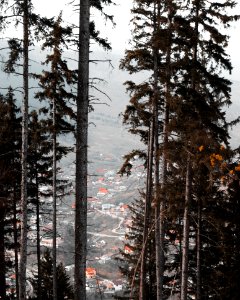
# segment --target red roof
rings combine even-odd
[[[104,194],[108,193],[108,190],[105,188],[99,188],[99,192],[102,193],[106,193]]]
[[[88,267],[90,268],[86,268],[86,273],[89,275],[96,275],[96,271],[95,268],[92,268]]]
[[[125,246],[124,249],[124,251],[130,252],[130,253],[134,251],[128,246]]]

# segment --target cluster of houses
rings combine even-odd
[[[117,291],[121,291],[123,288],[123,284],[122,286],[121,282],[116,281],[116,282],[104,279],[100,279],[98,276],[97,271],[95,268],[89,267],[87,268],[86,269],[86,274],[87,284],[86,282],[87,291],[91,292],[90,291],[94,292],[97,290],[106,293],[113,293]]]
[[[107,214],[108,216],[122,220],[119,226],[121,230],[113,232],[113,234],[121,234],[124,238],[124,234],[131,225],[131,220],[129,216],[129,206],[118,199],[128,191],[127,183],[123,182],[129,179],[120,177],[114,170],[100,169],[95,171],[101,176],[97,177],[94,177],[94,181],[90,176],[88,179],[90,197],[88,197],[88,213],[92,212],[93,219],[95,213]],[[98,275],[96,267],[94,265],[86,268],[87,288],[89,287],[90,291],[97,287],[101,287],[102,290],[107,293],[121,290],[123,280],[121,280],[117,283],[105,280]],[[99,249],[99,254],[95,255],[95,260],[98,264],[98,267],[102,266],[103,268],[111,261],[118,251],[118,247],[112,250],[112,246],[108,246],[108,240],[107,242],[101,237],[94,245],[94,249]],[[51,233],[52,231],[52,224],[46,221],[41,219],[41,239],[40,244],[51,249],[53,246],[53,241]],[[30,226],[33,230],[29,232],[29,239],[33,241],[36,237],[36,219],[35,216],[30,219]],[[73,218],[75,207],[75,203],[72,197],[69,204],[71,215],[69,212],[69,217],[64,219],[65,224],[70,224],[70,222]],[[59,236],[56,242],[58,247],[65,241]],[[132,249],[126,246],[123,250],[127,253],[131,253]],[[72,269],[73,265],[66,266],[66,270],[70,272]],[[135,174],[136,179],[142,176],[140,172]],[[88,218],[92,218],[90,214]],[[118,200],[116,201],[117,196]]]

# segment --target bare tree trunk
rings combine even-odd
[[[170,79],[171,73],[170,69],[171,57],[171,17],[170,19],[172,1],[168,1],[167,5],[168,7],[168,32],[167,41],[166,64],[166,72],[165,95],[164,109],[163,124],[163,152],[162,156],[161,177],[161,198],[159,202],[159,207],[155,207],[158,211],[158,215],[156,214],[156,224],[158,228],[159,233],[158,242],[156,239],[156,264],[157,270],[156,274],[157,290],[157,300],[163,300],[163,292],[164,270],[165,261],[164,248],[165,226],[166,193],[167,169],[167,152],[168,140],[169,132],[168,134],[169,112],[170,86]],[[158,19],[160,19],[160,7],[158,7]],[[156,147],[158,147],[158,143],[155,142]],[[158,190],[156,194],[159,194]],[[156,71],[158,71],[158,66]],[[156,122],[158,121],[156,118]],[[157,132],[156,137],[157,139]]]
[[[56,186],[56,176],[57,172],[56,165],[56,100],[54,97],[53,102],[52,114],[53,120],[53,131],[52,135],[53,149],[53,167],[52,172],[53,180],[52,185],[53,205],[53,249],[52,253],[53,271],[53,300],[57,300],[57,257],[56,248],[57,228],[57,209],[56,200],[57,202],[56,191],[57,187]]]
[[[157,282],[159,285],[159,290],[157,296],[157,300],[162,300],[163,298],[163,289],[164,271],[165,257],[164,252],[164,248],[165,226],[165,221],[166,199],[166,192],[167,170],[167,155],[168,133],[167,129],[169,118],[169,113],[168,109],[167,98],[165,99],[164,118],[163,139],[163,143],[162,166],[162,170],[161,174],[162,176],[161,197],[160,201],[159,218],[158,216],[159,222],[159,238],[160,236],[159,243],[159,264],[160,268],[159,273],[159,280],[157,277]],[[168,92],[168,88],[166,87],[166,88]]]
[[[155,165],[154,174],[154,178],[155,188],[154,192],[155,206],[155,241],[156,263],[156,278],[157,300],[162,299],[162,295],[163,281],[162,271],[163,265],[161,259],[161,255],[163,248],[161,248],[160,223],[160,199],[159,195],[160,189],[160,184],[159,161],[159,152],[158,154],[159,146],[159,126],[158,116],[159,112],[158,108],[159,94],[158,86],[159,78],[159,66],[158,62],[159,58],[159,52],[158,48],[154,47],[153,50],[154,74],[153,73],[154,79],[154,92],[153,101],[154,123],[155,128],[154,133],[154,167]],[[154,11],[154,35],[155,39],[159,39],[158,30],[159,26],[160,8],[160,3],[155,4]],[[159,45],[156,42],[155,45]]]
[[[20,261],[19,284],[19,295],[21,300],[26,300],[26,285],[25,287],[26,279],[27,255],[27,160],[28,138],[28,94],[29,82],[28,78],[29,74],[28,62],[29,62],[28,56],[29,46],[29,34],[28,5],[28,0],[24,0],[23,7],[23,45],[23,92],[24,94],[22,108],[22,155],[21,162],[22,168],[21,191],[21,212],[22,216],[21,221],[21,234]]]
[[[146,275],[148,279],[148,283],[146,291],[146,297],[148,300],[150,296],[153,295],[153,289],[155,281],[155,279],[153,275],[153,270],[151,264],[151,257],[149,257],[149,262],[146,269]],[[152,239],[148,241],[147,246],[147,254],[148,252],[151,256],[151,253],[153,253],[155,245],[154,241]]]
[[[77,118],[76,141],[76,199],[75,222],[75,300],[86,300],[86,263],[87,241],[87,192],[88,148],[88,117],[89,95],[89,43],[90,37],[89,33],[90,11],[90,0],[80,0],[79,38],[78,79],[77,104]]]
[[[146,298],[146,270],[147,248],[147,242],[149,230],[150,218],[151,207],[152,193],[152,186],[153,158],[154,136],[154,124],[153,120],[150,120],[150,126],[148,144],[148,152],[147,173],[146,196],[145,203],[144,220],[143,239],[141,255],[140,276],[139,299],[140,300],[145,300]]]
[[[189,241],[189,219],[191,199],[192,178],[191,165],[191,161],[190,154],[188,153],[186,173],[186,179],[185,202],[184,212],[183,225],[183,242],[182,261],[181,284],[181,300],[187,300],[188,265]],[[195,33],[195,38],[193,46],[193,57],[192,61],[193,63],[191,73],[192,78],[191,79],[191,86],[192,90],[196,90],[196,74],[195,67],[197,60],[198,43],[198,39],[199,31],[198,33],[199,19],[198,21],[199,15],[199,0],[195,2],[196,11],[195,14],[195,25],[194,29]]]
[[[15,262],[15,266],[16,284],[16,299],[19,299],[19,269],[18,258],[19,248],[18,241],[17,216],[17,203],[16,192],[16,188],[14,185],[13,200],[13,208],[14,218],[13,222],[14,238],[14,246]]]
[[[0,298],[6,300],[6,277],[5,279],[6,272],[5,253],[5,248],[4,233],[4,229],[5,211],[5,203],[3,203],[7,200],[2,198],[4,197],[1,197],[0,210]]]
[[[191,195],[192,180],[191,175],[191,165],[190,156],[188,153],[186,172],[186,176],[185,203],[184,209],[183,226],[183,235],[182,256],[182,260],[181,281],[181,300],[187,300],[188,275],[188,267],[189,245],[189,217],[190,213]]]
[[[39,200],[39,196],[37,192],[36,207],[36,223],[37,233],[36,237],[37,241],[37,266],[38,270],[37,287],[37,291],[38,299],[41,300],[42,300],[42,288],[41,281],[42,277],[41,268],[41,256],[40,237],[40,219],[39,217],[40,213]],[[39,191],[38,179],[38,175],[36,175],[36,181],[37,191]]]
[[[198,201],[198,205],[197,224],[197,242],[196,240],[197,248],[197,279],[197,287],[196,300],[201,300],[201,231],[202,213],[202,207],[201,198],[199,198]]]

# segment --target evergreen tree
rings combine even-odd
[[[22,39],[11,39],[10,44],[14,46],[10,50],[10,57],[5,67],[5,72],[15,73],[16,63],[22,57],[22,70],[21,74],[23,78],[23,84],[22,88],[23,92],[22,107],[22,160],[21,165],[22,169],[21,192],[21,237],[20,258],[19,287],[20,299],[26,299],[26,289],[25,285],[26,279],[27,249],[27,175],[27,164],[28,142],[28,112],[29,90],[29,49],[30,41],[34,41],[32,37],[39,38],[39,34],[45,29],[46,19],[39,22],[40,18],[32,12],[33,8],[31,0],[13,1],[5,0],[1,2],[1,7],[12,12],[11,17],[15,17],[15,24],[17,25],[22,24]],[[30,32],[34,32],[33,36],[29,37]],[[36,31],[31,30],[35,25]],[[8,19],[8,16],[4,16],[5,19]]]
[[[49,250],[47,250],[41,259],[41,283],[42,295],[42,299],[51,300],[53,299],[53,265],[53,261]],[[71,285],[69,276],[66,273],[64,266],[60,263],[57,267],[57,282],[58,300],[71,299],[73,299],[73,289]],[[37,291],[38,287],[38,276],[35,276],[35,277],[32,282],[35,292]],[[36,297],[32,299],[38,299],[40,298]]]
[[[68,39],[71,34],[71,28],[63,28],[61,25],[61,14],[53,25],[53,29],[46,38],[46,41],[43,45],[43,49],[49,48],[52,49],[53,53],[47,56],[46,64],[51,66],[51,71],[44,71],[42,75],[36,76],[40,82],[40,86],[44,91],[36,93],[36,97],[41,100],[50,101],[51,117],[48,122],[50,131],[52,136],[52,150],[53,154],[52,171],[53,180],[52,183],[53,207],[53,283],[54,299],[57,300],[56,265],[56,241],[57,231],[56,227],[57,215],[57,210],[56,206],[57,202],[57,163],[56,165],[57,157],[57,136],[64,133],[65,134],[73,131],[73,125],[67,119],[67,117],[74,119],[73,104],[69,103],[71,99],[75,99],[75,95],[71,91],[71,87],[70,85],[75,83],[75,73],[69,69],[66,62],[62,59],[63,45],[66,45]],[[70,92],[66,91],[69,85]],[[44,113],[48,111],[48,109],[44,109]]]
[[[131,213],[132,223],[130,227],[129,225],[128,231],[125,236],[126,240],[124,245],[124,249],[120,249],[120,255],[117,259],[119,263],[120,270],[123,275],[127,280],[128,283],[127,288],[124,292],[123,299],[138,299],[139,288],[140,284],[140,273],[142,252],[143,236],[144,219],[145,203],[145,196],[146,195],[142,194],[140,199],[133,202],[129,207]],[[146,283],[146,297],[149,299],[155,299],[156,294],[155,287],[155,264],[154,247],[155,243],[154,236],[154,224],[152,221],[150,225],[149,235],[146,240],[146,253],[145,257],[146,263],[145,265],[147,277],[148,279]]]
[[[19,131],[20,119],[17,115],[19,111],[16,106],[12,88],[9,88],[6,96],[0,95],[0,106],[1,122],[0,141],[1,145],[0,166],[1,173],[0,180],[1,189],[0,202],[0,213],[1,215],[0,220],[1,224],[0,237],[0,259],[1,263],[0,272],[1,283],[0,292],[0,296],[4,299],[6,299],[6,282],[5,278],[6,274],[6,269],[5,250],[7,245],[6,240],[6,235],[12,234],[5,228],[11,226],[12,218],[8,221],[6,221],[6,216],[14,212],[11,210],[13,201],[12,197],[15,185],[19,185],[19,176],[18,172],[19,166],[19,157],[20,135]]]
[[[40,199],[41,195],[40,188],[44,186],[49,186],[51,183],[51,172],[49,171],[52,165],[51,147],[51,143],[44,120],[40,121],[38,115],[36,111],[32,111],[29,118],[29,151],[28,164],[29,172],[28,170],[29,184],[28,182],[29,188],[28,189],[29,195],[28,199],[36,208],[36,237],[38,278],[38,299],[42,300],[41,281],[41,269],[40,265],[41,263],[40,259],[41,255],[40,240],[40,213],[42,210],[40,203]]]
[[[148,146],[152,143],[148,138],[152,133],[147,134],[148,128],[152,128],[152,114],[157,107],[158,112],[155,117],[155,129],[163,129],[157,125],[159,121],[164,119],[162,141],[158,150],[158,133],[155,131],[155,151],[161,155],[162,181],[159,198],[154,200],[160,201],[161,212],[156,207],[156,220],[160,219],[161,260],[161,268],[163,264],[163,242],[167,232],[176,227],[176,221],[185,224],[174,231],[180,240],[180,251],[182,251],[182,270],[181,299],[186,299],[188,288],[187,284],[189,276],[188,269],[192,264],[192,250],[190,259],[189,244],[189,238],[196,235],[197,227],[193,232],[191,218],[196,212],[197,206],[199,211],[198,218],[201,223],[202,198],[194,207],[194,198],[199,199],[196,189],[197,183],[195,173],[197,174],[198,162],[195,157],[200,146],[208,150],[205,161],[219,148],[221,143],[228,144],[228,127],[223,110],[223,106],[230,103],[230,82],[218,74],[221,68],[231,70],[231,64],[224,50],[227,42],[227,37],[218,31],[221,25],[225,26],[238,17],[225,14],[224,8],[233,8],[234,3],[227,1],[223,3],[207,3],[203,1],[196,1],[185,3],[178,6],[176,1],[165,1],[160,4],[161,15],[158,15],[158,31],[154,30],[154,16],[156,16],[158,1],[134,1],[134,7],[132,11],[134,15],[133,50],[126,50],[126,55],[120,66],[132,73],[147,71],[147,74],[154,74],[145,82],[138,85],[128,80],[127,88],[131,93],[131,99],[124,115],[124,122],[130,126],[130,132],[138,134]],[[185,192],[181,188],[179,196],[181,204],[176,205],[177,197],[171,191],[171,186],[175,188],[180,179],[181,175],[181,183],[185,177]],[[158,83],[158,106],[153,102],[156,83]],[[158,297],[162,297],[163,280],[158,285],[159,289]],[[208,179],[207,184],[211,184],[211,171],[205,174]],[[201,281],[197,275],[198,287],[190,287],[198,289],[198,298]],[[155,172],[158,171],[158,156],[155,160]],[[170,277],[165,271],[164,282],[169,281]],[[140,299],[145,298],[140,287]],[[164,268],[162,269],[157,278],[162,277]],[[200,258],[198,257],[198,271],[200,275],[199,263]],[[124,167],[130,167],[127,160]],[[179,293],[179,283],[175,293]],[[159,185],[156,178],[155,188]],[[177,278],[179,274],[175,269],[175,274]],[[158,72],[153,70],[158,65]],[[208,34],[202,36],[201,31]],[[165,89],[161,89],[161,85],[165,85]],[[149,190],[147,185],[146,190],[147,195]],[[197,254],[201,252],[199,247]],[[168,294],[164,290],[164,296]],[[165,222],[169,227],[165,227]],[[199,244],[204,243],[199,240]]]

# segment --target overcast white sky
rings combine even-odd
[[[117,25],[113,29],[111,24],[107,24],[100,18],[99,13],[93,12],[93,17],[97,20],[97,24],[102,33],[103,37],[107,36],[109,40],[112,44],[113,52],[119,54],[123,56],[124,51],[128,46],[128,42],[131,36],[129,23],[130,19],[130,10],[132,6],[132,0],[115,0],[116,6],[112,7],[107,10],[110,13],[114,15],[114,18]],[[33,0],[33,3],[36,10],[38,12],[49,17],[56,15],[62,10],[63,12],[63,18],[71,23],[78,23],[78,18],[77,13],[74,13],[71,6],[66,5],[72,0]],[[239,40],[240,32],[240,21],[233,24],[228,34],[231,36],[228,49],[228,53],[231,57],[234,69],[231,78],[233,80],[240,80],[240,38]],[[240,1],[237,1],[238,3],[234,13],[240,13]],[[79,2],[75,1],[77,3]]]

